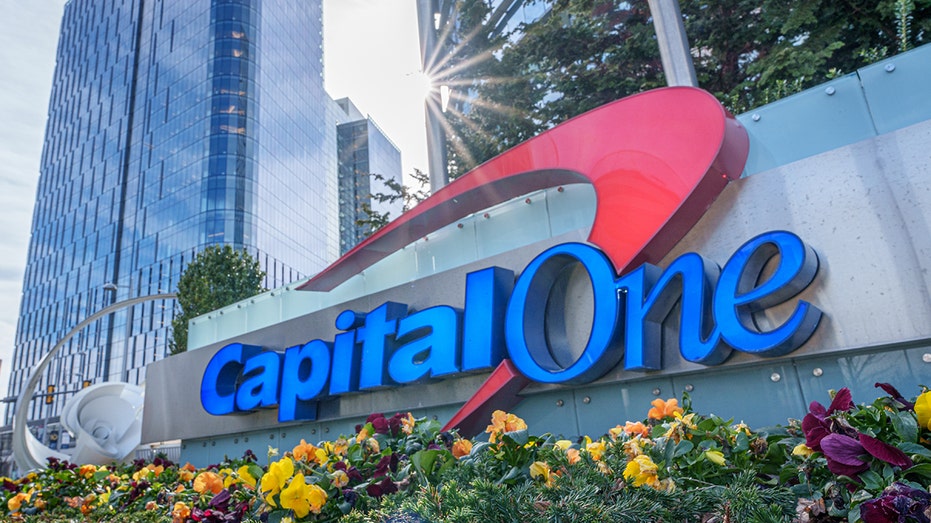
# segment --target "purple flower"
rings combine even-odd
[[[914,410],[914,403],[907,401],[897,389],[890,384],[876,382],[874,386],[883,390],[892,397],[892,399],[904,406],[900,410]]]
[[[929,514],[931,510],[931,495],[926,491],[913,488],[901,483],[895,483],[886,489],[881,497],[864,502],[860,507],[861,517],[864,523],[905,523],[909,522],[930,523]]]
[[[824,437],[820,442],[821,450],[827,460],[828,469],[835,474],[848,476],[854,478],[869,467],[868,463],[860,459],[867,454],[862,445],[855,439],[845,435],[832,433]]]

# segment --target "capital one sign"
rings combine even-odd
[[[204,410],[216,416],[277,406],[279,420],[316,419],[316,404],[322,398],[495,368],[507,362],[528,380],[545,383],[587,383],[622,363],[629,370],[659,370],[661,325],[676,303],[681,303],[678,349],[683,359],[711,366],[722,363],[733,350],[764,356],[784,355],[800,347],[815,330],[822,314],[812,304],[799,300],[783,323],[763,331],[753,321],[754,314],[790,300],[811,283],[818,269],[817,255],[800,238],[787,231],[771,231],[746,241],[722,266],[695,253],[682,254],[662,270],[654,265],[693,226],[731,178],[739,176],[749,147],[744,129],[707,93],[693,88],[667,88],[633,96],[584,114],[508,151],[447,186],[361,244],[306,284],[306,289],[329,290],[394,251],[461,218],[533,190],[570,183],[592,183],[597,200],[595,219],[587,243],[568,243],[552,247],[536,257],[519,274],[494,266],[467,275],[463,309],[441,304],[413,312],[405,303],[387,302],[370,311],[345,310],[333,320],[338,333],[330,339],[311,339],[280,352],[234,342],[217,351],[205,370],[200,394]],[[549,297],[567,270],[581,267],[591,286],[591,326],[583,348],[570,364],[554,356],[570,352],[570,341]],[[475,396],[489,396],[494,390],[483,390]]]

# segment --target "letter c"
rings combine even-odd
[[[204,409],[209,413],[215,415],[223,415],[235,412],[236,381],[242,370],[244,361],[262,350],[258,347],[233,343],[222,348],[212,357],[205,370],[201,386],[201,402]]]

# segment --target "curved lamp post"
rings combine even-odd
[[[43,468],[48,457],[54,457],[60,459],[68,459],[70,455],[53,450],[47,447],[34,436],[27,428],[28,406],[35,393],[35,388],[39,381],[44,370],[62,347],[74,336],[91,323],[107,315],[128,307],[149,301],[174,299],[178,296],[174,293],[165,293],[131,298],[117,302],[97,312],[85,319],[64,336],[43,358],[34,368],[32,374],[23,389],[17,401],[16,410],[13,421],[13,452],[14,458],[21,471]]]

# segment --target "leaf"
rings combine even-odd
[[[909,442],[898,443],[897,447],[901,450],[907,454],[918,455],[927,458],[931,458],[931,450],[920,444]]]
[[[921,463],[923,464],[916,465],[904,471],[904,475],[909,476],[915,475],[919,475],[927,478],[931,478],[931,463]]]
[[[903,411],[901,412],[889,413],[889,418],[892,423],[894,429],[899,438],[906,442],[913,442],[918,440],[918,425],[916,420],[910,412]]]
[[[867,470],[860,473],[859,477],[863,482],[866,489],[870,491],[879,491],[883,489],[884,485],[881,476],[873,470]]]
[[[683,439],[676,445],[674,455],[673,453],[673,458],[680,457],[688,453],[694,448],[694,444],[690,440]]]
[[[525,445],[529,440],[529,431],[526,429],[516,431],[503,433],[502,438],[505,439],[510,439],[514,443],[520,446]]]
[[[418,473],[423,475],[425,479],[432,473],[435,462],[439,453],[439,450],[421,450],[411,456],[411,461]]]

